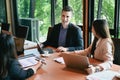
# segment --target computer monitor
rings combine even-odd
[[[16,33],[16,37],[21,38],[27,39],[29,28],[28,26],[21,25],[17,28]]]

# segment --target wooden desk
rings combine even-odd
[[[89,75],[84,71],[83,71],[72,69],[65,68],[65,65],[63,64],[58,63],[54,61],[53,62],[53,58],[57,57],[59,54],[60,53],[55,53],[53,54],[47,58],[46,59],[46,63],[48,64],[41,66],[43,67],[36,72],[38,73],[34,75],[27,80],[86,80],[86,76]],[[113,65],[112,69],[116,71],[119,70],[120,70],[120,66],[114,65]],[[90,63],[91,62],[95,64],[98,64],[99,62],[93,59],[90,59]],[[115,78],[114,78],[113,80],[119,80]]]

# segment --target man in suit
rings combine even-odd
[[[79,50],[83,49],[83,40],[81,30],[81,28],[71,23],[70,22],[70,21],[72,17],[73,11],[71,7],[70,6],[66,6],[62,9],[61,16],[61,23],[59,23],[55,25],[54,26],[52,29],[52,31],[50,33],[49,38],[46,38],[48,39],[44,42],[43,43],[44,46],[51,46],[57,48],[56,50],[57,52],[70,51]]]

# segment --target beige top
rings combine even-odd
[[[104,38],[106,39],[99,39],[96,45],[96,48],[94,52],[94,58],[99,60],[103,61],[103,63],[99,64],[102,68],[103,67],[104,70],[111,68],[111,66],[113,63],[113,57],[112,53],[113,55],[112,51],[112,47],[111,40],[108,38]],[[74,52],[81,54],[86,55],[90,54],[92,46],[92,43],[89,47],[84,50],[76,51]]]

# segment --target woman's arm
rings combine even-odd
[[[14,79],[22,79],[20,80],[25,79],[33,75],[40,66],[41,64],[41,62],[37,62],[39,63],[37,64],[31,68],[30,68],[26,70],[23,69],[17,60],[14,60],[14,62],[13,60],[9,69],[9,72],[10,76]]]

